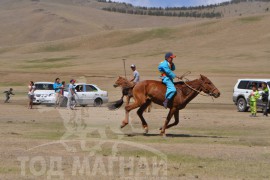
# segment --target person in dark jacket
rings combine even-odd
[[[2,92],[5,93],[6,97],[6,101],[5,99],[4,103],[8,103],[10,99],[10,95],[16,95],[13,93],[13,89],[11,88],[7,91]]]
[[[262,91],[263,89],[262,95],[262,99],[264,106],[263,114],[264,116],[268,116],[268,111],[269,97],[269,90],[266,83],[264,81],[262,84]]]

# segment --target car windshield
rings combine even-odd
[[[35,84],[36,90],[55,90],[53,88],[53,84]]]

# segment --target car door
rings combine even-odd
[[[235,87],[236,95],[237,93],[237,98],[240,96],[244,96],[246,100],[247,100],[247,99],[249,95],[250,94],[248,89],[249,81],[247,80],[241,80],[238,85],[236,89]]]
[[[261,87],[261,82],[257,81],[249,81],[246,91],[245,97],[246,97],[247,100],[248,98],[248,105],[249,103],[249,95],[251,94],[253,85],[256,85],[259,90],[260,95],[262,91],[260,91],[259,87]],[[261,103],[261,98],[257,101],[257,105],[260,105]]]
[[[244,93],[245,99],[246,99],[248,104],[249,104],[249,97],[252,91],[252,87],[255,82],[254,81],[250,81],[247,83],[247,87],[244,89]]]
[[[262,86],[262,81],[258,81],[260,82],[257,82],[257,86],[259,94],[261,95],[263,93]],[[263,106],[262,98],[260,97],[257,101],[257,105],[259,106]]]
[[[267,82],[268,86],[269,91],[270,89],[270,82]],[[268,100],[270,103],[270,92],[269,94]],[[268,108],[269,108],[269,107],[268,106]]]
[[[86,93],[87,104],[92,105],[93,105],[95,100],[98,95],[97,89],[93,86],[88,84],[89,85],[85,85],[85,89]]]
[[[255,81],[249,81],[245,90],[245,94],[244,94],[248,104],[249,104],[249,97],[252,91],[252,86],[258,82]]]
[[[84,90],[84,85],[76,85],[75,87],[75,91],[76,93],[75,98],[78,104],[86,104],[86,92]]]

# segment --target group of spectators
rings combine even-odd
[[[60,78],[56,78],[54,84],[53,83],[53,88],[55,91],[55,108],[60,107],[64,99],[64,90],[66,85],[65,81],[60,82]],[[73,79],[71,79],[68,88],[68,94],[67,109],[74,109],[74,108],[76,105],[75,94],[76,94],[75,90],[75,86],[74,83],[77,82]],[[28,105],[28,109],[32,109],[33,107],[34,96],[34,92],[36,89],[36,88],[33,81],[31,81],[29,82],[28,91],[28,97],[29,101]],[[11,90],[8,94],[12,93],[12,87]],[[7,101],[10,99],[8,98],[5,100]]]
[[[64,90],[66,85],[65,81],[63,81],[61,82],[60,78],[56,78],[54,84],[53,83],[53,88],[55,91],[55,108],[60,107],[60,106],[64,100]],[[75,85],[76,80],[72,79],[71,78],[68,88],[67,105],[67,109],[74,109],[76,105],[75,95],[76,95],[75,87],[74,83]],[[34,95],[34,93],[36,89],[35,85],[33,81],[30,81],[28,87],[28,97],[29,101],[28,105],[28,109],[33,109],[33,102],[35,98]],[[131,80],[129,80],[137,84],[140,80],[140,76],[138,71],[136,70],[136,66],[133,64],[132,63],[131,68],[133,72],[133,76]],[[8,103],[11,95],[15,95],[12,88],[11,87],[8,91],[4,91],[6,98],[4,102],[4,103]]]
[[[264,81],[262,84],[262,93],[260,94],[257,87],[257,84],[253,84],[252,89],[252,91],[250,95],[249,96],[250,105],[251,115],[249,116],[254,117],[256,117],[257,111],[257,101],[262,95],[262,100],[264,105],[263,114],[264,116],[268,116],[268,107],[269,101],[268,103],[269,90],[266,83]]]

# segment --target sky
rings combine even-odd
[[[221,3],[221,2],[230,1],[228,0],[110,0],[112,1],[119,2],[123,2],[131,4],[135,6],[139,6],[154,7],[180,7],[187,6],[185,7],[194,6],[205,5]]]

